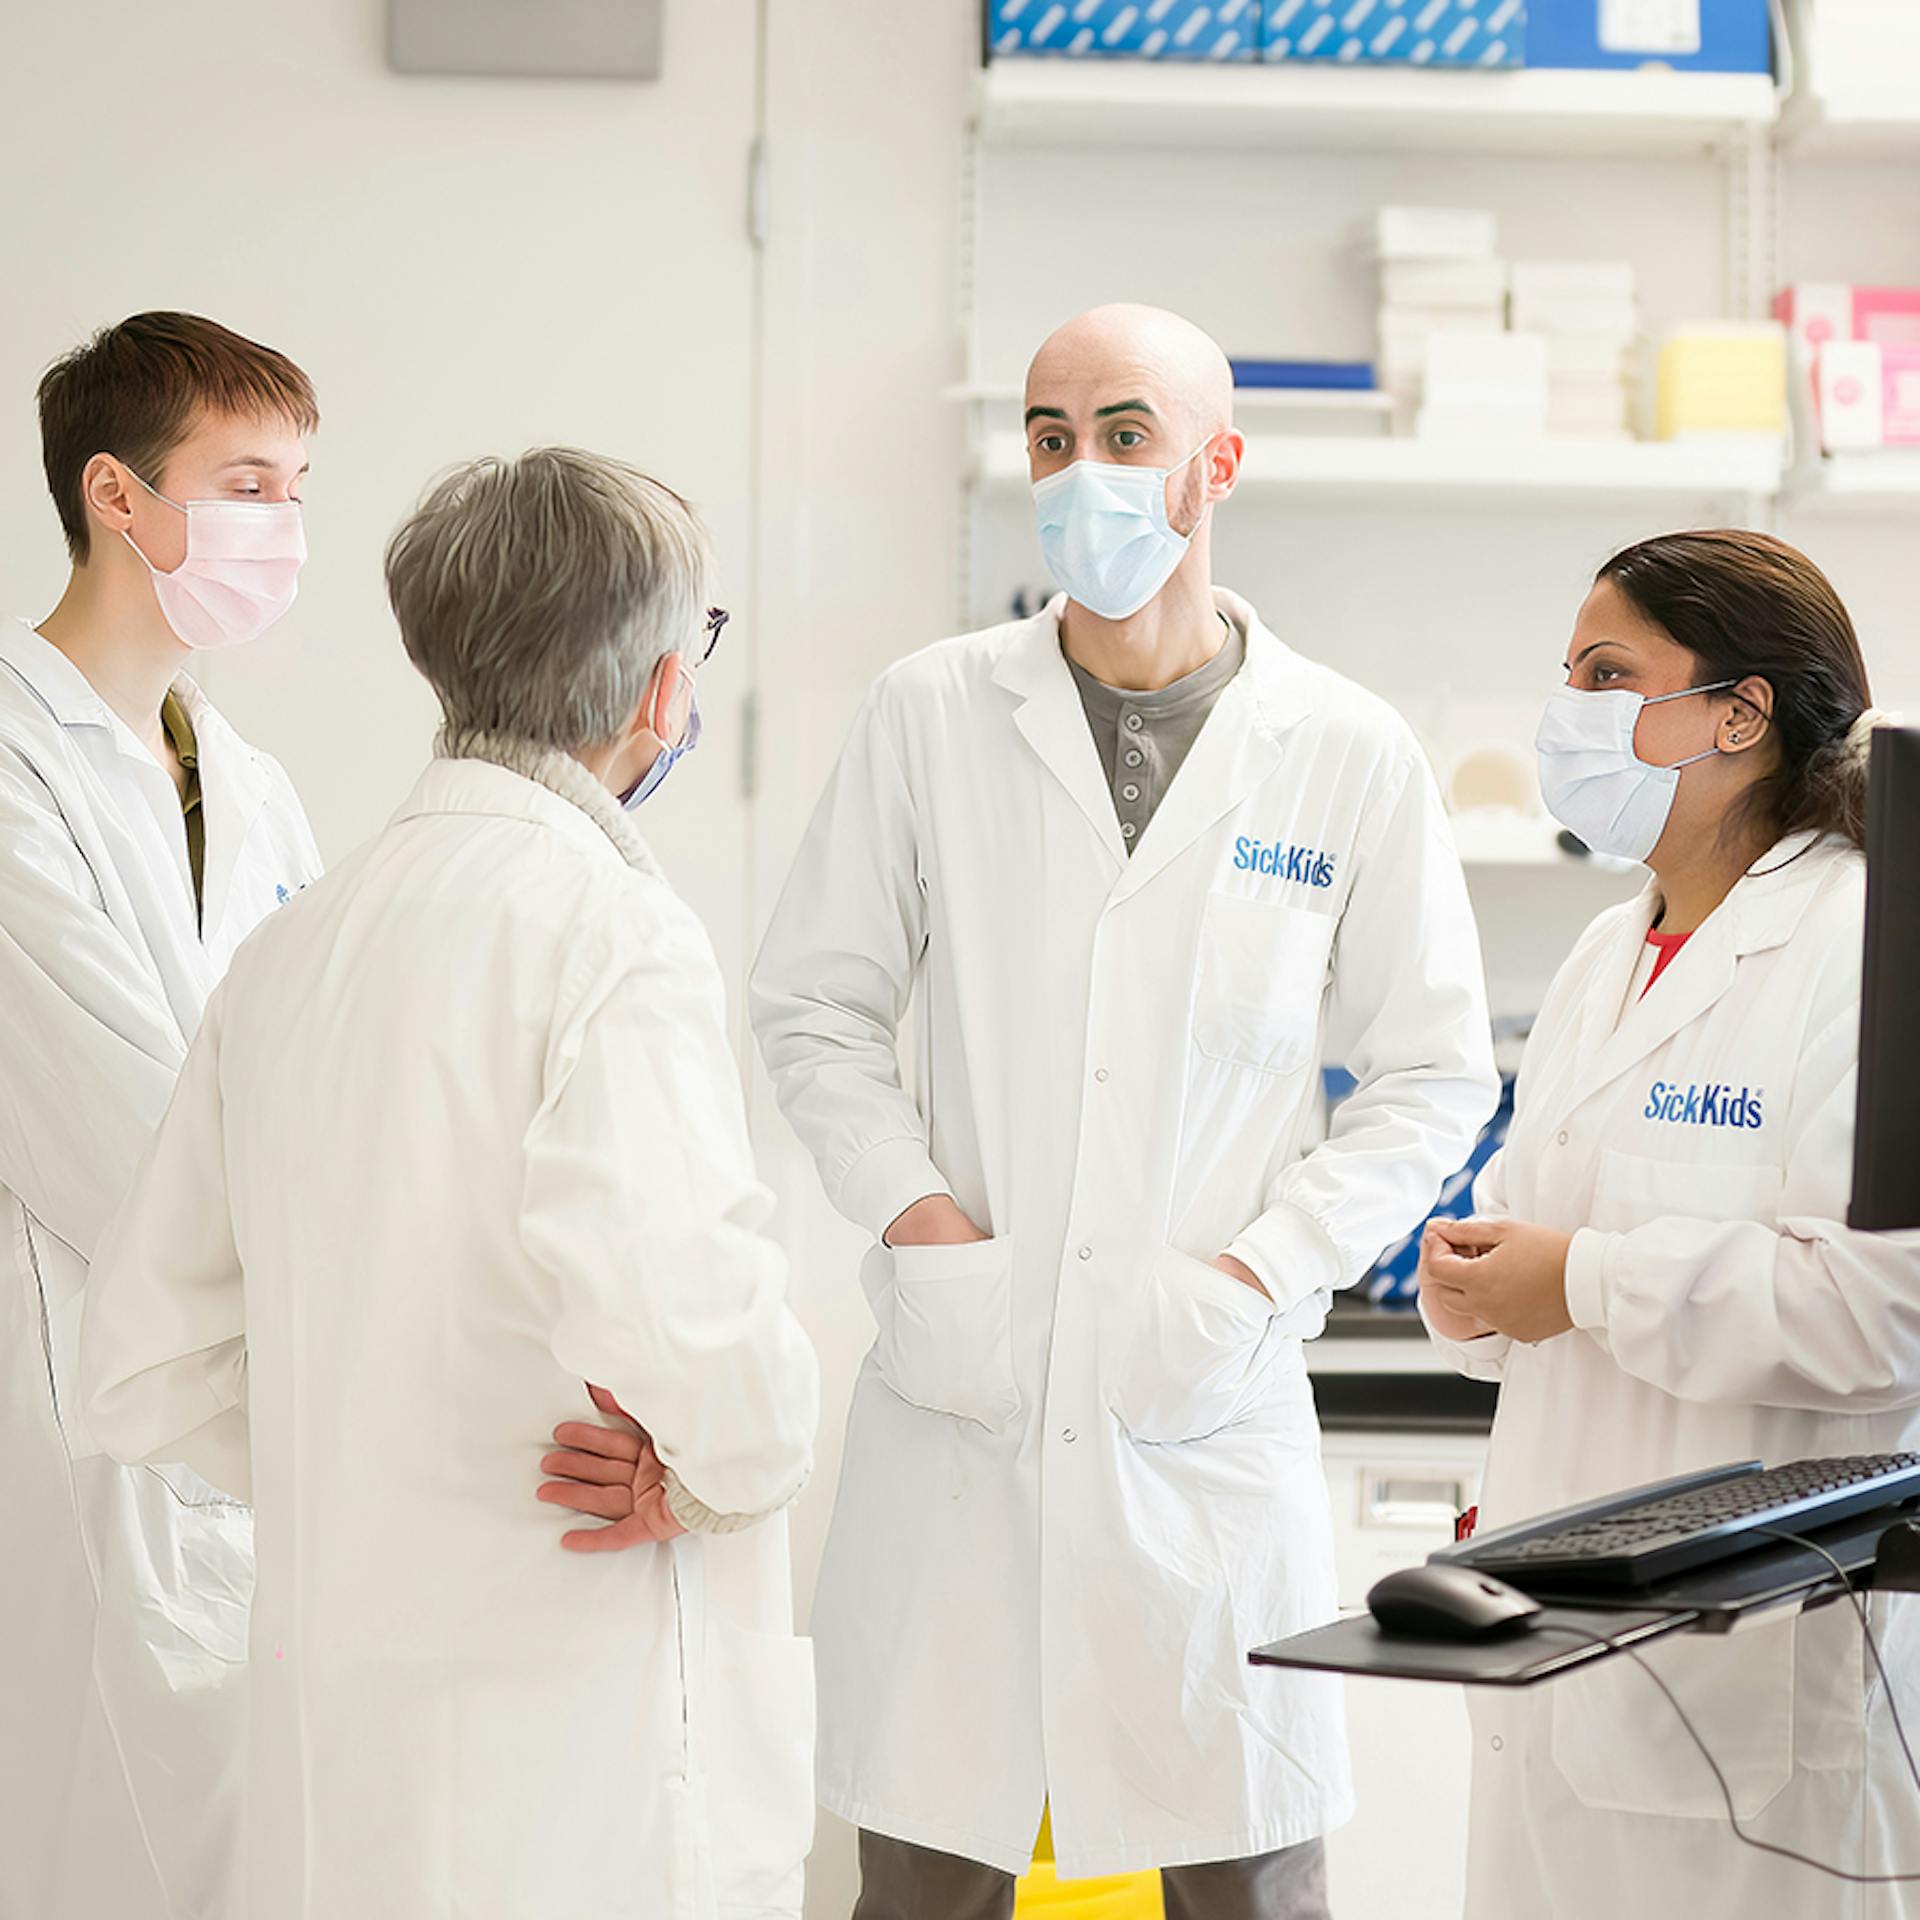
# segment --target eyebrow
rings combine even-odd
[[[1578,666],[1594,653],[1606,647],[1619,644],[1608,638],[1589,645],[1583,649],[1567,664],[1568,670]]]
[[[1102,407],[1096,410],[1096,418],[1105,418],[1122,414],[1134,413],[1150,418],[1157,418],[1151,406],[1137,398]]]
[[[1024,417],[1024,422],[1029,425],[1037,418],[1045,418],[1066,421],[1068,417],[1065,411],[1058,408],[1034,405],[1027,408]]]

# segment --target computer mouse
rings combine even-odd
[[[1368,1596],[1368,1607],[1383,1633],[1405,1637],[1470,1640],[1491,1638],[1532,1628],[1542,1610],[1535,1600],[1507,1583],[1464,1565],[1431,1562],[1387,1575],[1373,1586]]]

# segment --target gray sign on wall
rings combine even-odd
[[[655,79],[661,71],[662,0],[390,0],[389,56],[392,67],[400,73],[558,78]]]

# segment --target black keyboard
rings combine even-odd
[[[1893,1454],[1799,1461],[1768,1470],[1758,1461],[1738,1463],[1639,1489],[1497,1531],[1435,1554],[1432,1558],[1485,1571],[1529,1592],[1640,1589],[1699,1566],[1777,1544],[1764,1530],[1805,1531],[1920,1499],[1920,1453]]]

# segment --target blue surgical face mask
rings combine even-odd
[[[696,698],[690,708],[685,735],[677,746],[663,748],[638,782],[621,799],[622,807],[629,812],[635,811],[659,789],[676,763],[695,748],[701,736],[701,721]]]
[[[1055,582],[1075,601],[1103,618],[1120,621],[1139,611],[1157,595],[1185,555],[1192,537],[1173,530],[1167,516],[1167,482],[1210,445],[1210,438],[1168,469],[1080,460],[1032,485],[1042,555]]]

